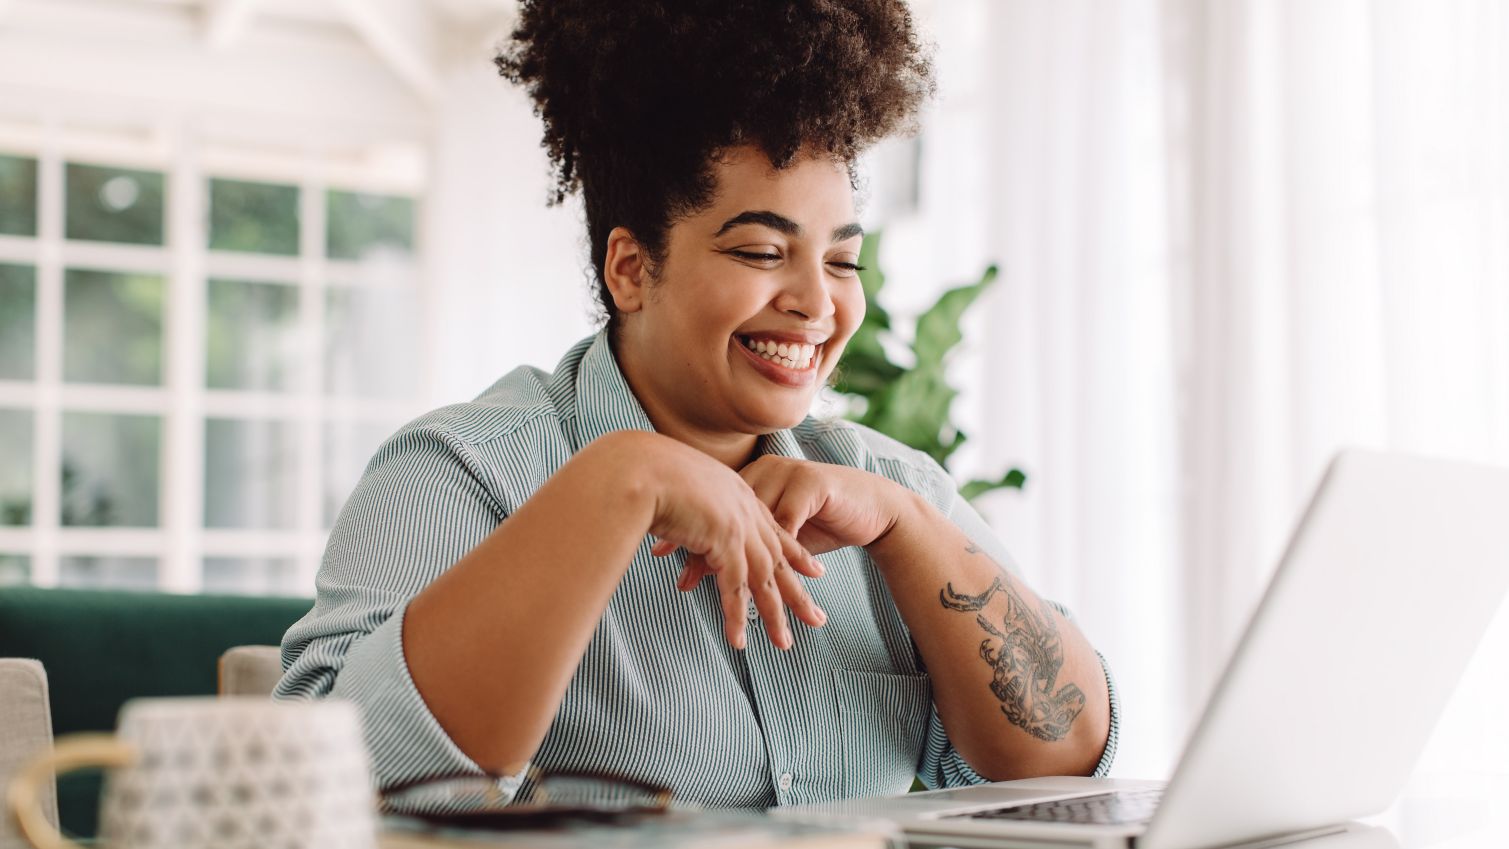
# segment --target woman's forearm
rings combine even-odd
[[[533,756],[544,737],[604,610],[652,521],[655,499],[633,472],[635,458],[642,455],[641,434],[615,432],[593,442],[566,463],[487,538],[410,602],[403,626],[404,653],[413,681],[435,717],[460,749],[485,769],[498,773],[516,773]]]
[[[1100,659],[1076,626],[973,544],[957,526],[920,497],[908,494],[895,526],[867,549],[875,560],[930,672],[939,714],[958,752],[984,777],[1001,780],[1042,775],[1089,775],[1104,752],[1110,721],[1109,696]]]

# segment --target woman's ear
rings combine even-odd
[[[604,265],[604,280],[618,312],[627,314],[637,312],[642,308],[651,278],[648,255],[625,227],[615,227],[608,236]]]

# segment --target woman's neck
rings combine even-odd
[[[615,345],[614,355],[621,373],[631,392],[638,401],[656,432],[675,439],[708,455],[737,471],[753,460],[760,436],[736,431],[717,430],[698,423],[677,411],[673,405],[662,400],[654,391],[652,382],[640,372],[634,357],[621,357]]]

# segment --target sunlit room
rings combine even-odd
[[[0,847],[866,846],[1389,849],[1478,849],[1509,835],[1509,110],[1509,3],[1477,0],[0,0]]]

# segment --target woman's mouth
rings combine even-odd
[[[752,336],[735,335],[731,343],[738,348],[758,373],[778,384],[795,387],[808,386],[815,382],[817,367],[823,348],[822,344],[791,342]]]

